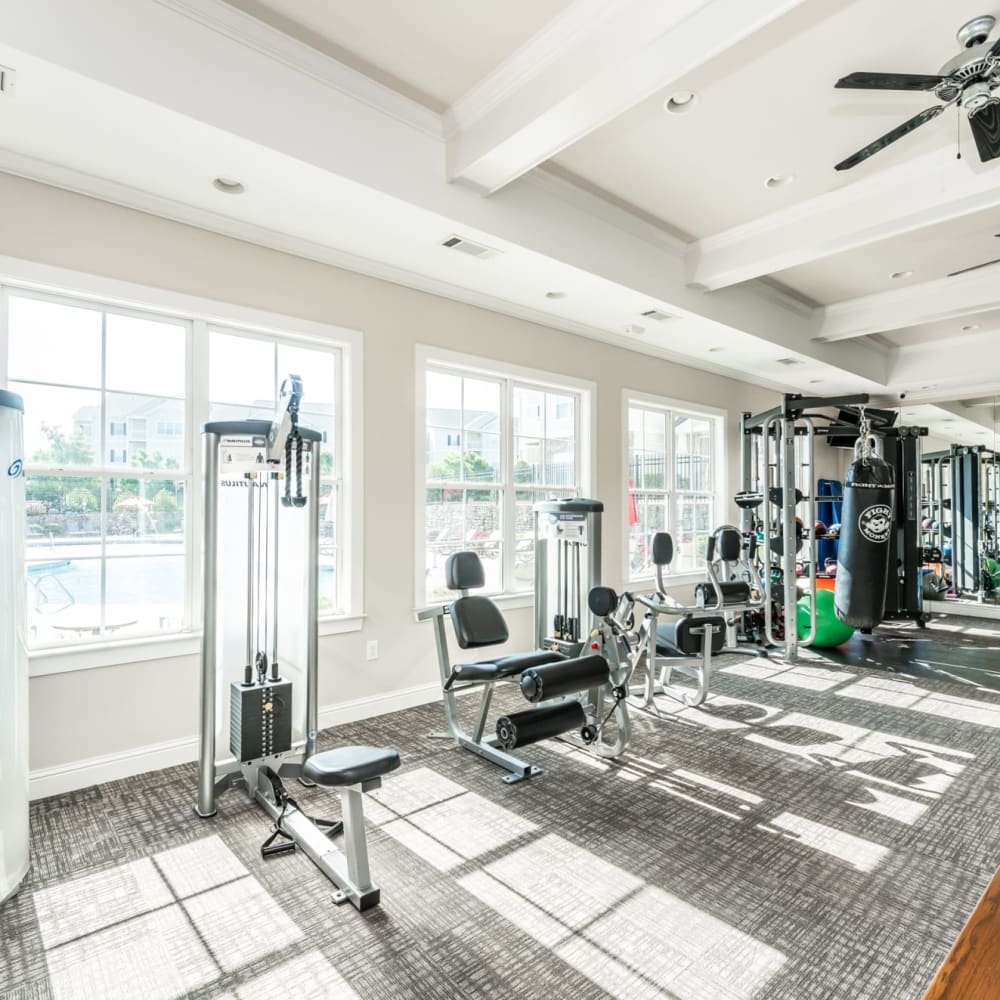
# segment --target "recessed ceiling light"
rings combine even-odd
[[[963,332],[969,332],[974,331],[980,329],[979,324],[968,324],[961,327]]]
[[[567,293],[563,291],[547,291],[544,296],[548,299],[555,300],[562,299],[567,297]]]
[[[922,390],[930,390],[936,388],[936,385],[924,385],[919,388]]]
[[[771,175],[764,181],[766,188],[773,189],[789,185],[796,179],[794,174],[786,175]]]
[[[811,379],[810,381],[809,379],[809,384],[819,384],[823,382],[823,380],[821,379]]]
[[[669,97],[664,103],[664,109],[668,112],[674,114],[681,114],[689,112],[695,104],[698,96],[692,91],[679,91]]]
[[[912,276],[914,272],[911,270],[904,270],[891,273],[890,277],[895,280],[904,279],[908,278]]]
[[[709,353],[716,353],[724,351],[724,347],[711,347],[707,349]]]
[[[212,182],[214,187],[221,192],[229,194],[240,194],[244,193],[245,189],[244,185],[239,181],[231,178],[221,177],[217,177]]]

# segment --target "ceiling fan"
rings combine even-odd
[[[941,104],[930,107],[879,138],[836,165],[837,171],[851,169],[894,142],[942,114],[949,107],[957,104],[967,113],[980,158],[983,162],[1000,157],[1000,98],[993,96],[993,91],[1000,86],[1000,39],[989,47],[988,38],[996,23],[994,16],[985,15],[970,20],[958,30],[957,39],[964,50],[946,63],[936,75],[899,74],[860,72],[850,74],[837,82],[836,88],[876,90],[913,91],[932,91]]]

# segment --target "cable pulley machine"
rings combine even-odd
[[[333,900],[366,909],[379,903],[380,891],[370,878],[363,814],[363,793],[379,787],[382,776],[400,765],[396,750],[368,747],[343,747],[318,753],[318,646],[319,432],[299,426],[302,379],[292,374],[282,384],[275,420],[212,421],[203,428],[205,484],[204,593],[199,780],[196,813],[204,819],[216,815],[216,798],[231,787],[240,787],[271,817],[274,827],[260,850],[264,858],[301,848],[338,888]],[[340,791],[341,819],[333,822],[307,816],[282,779],[297,778],[303,786],[335,787]],[[343,832],[343,852],[331,840]]]

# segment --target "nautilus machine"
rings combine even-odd
[[[491,657],[478,651],[506,643],[510,632],[499,608],[488,596],[469,593],[485,586],[485,572],[479,557],[473,550],[450,554],[445,565],[446,587],[458,595],[452,602],[419,611],[417,619],[433,621],[448,732],[441,735],[455,740],[458,746],[506,770],[503,781],[513,783],[541,775],[542,769],[511,752],[555,736],[580,746],[600,756],[615,757],[626,748],[630,731],[626,704],[629,664],[613,665],[590,647],[591,617],[585,599],[600,567],[600,514],[604,506],[596,501],[574,501],[536,504],[536,622],[553,614],[553,629],[542,628],[536,636],[535,650]],[[516,685],[525,699],[535,707],[499,715],[492,733],[486,731],[494,695],[502,685]],[[570,532],[577,552],[564,545],[547,546],[547,525],[560,523],[560,514],[570,515],[561,523],[574,526]],[[478,652],[477,660],[452,664],[444,618],[450,617],[458,647]],[[457,694],[479,691],[480,698],[471,729],[460,718]],[[550,593],[558,604],[547,604]],[[553,532],[561,540],[568,532]],[[564,572],[575,578],[563,579]]]
[[[338,888],[334,902],[349,901],[361,911],[379,903],[380,891],[370,878],[363,813],[363,793],[379,787],[382,776],[400,765],[396,750],[368,747],[342,747],[317,754],[319,466],[320,433],[298,425],[302,381],[291,375],[283,383],[275,419],[208,422],[204,427],[204,626],[202,650],[201,719],[197,815],[206,818],[216,815],[216,797],[238,785],[273,819],[273,828],[260,850],[265,858],[300,848]],[[339,788],[342,818],[338,821],[312,819],[302,810],[283,781],[291,777],[304,784]],[[343,853],[331,840],[343,832]]]
[[[3,792],[0,796],[0,903],[17,891],[29,865],[28,666],[25,627],[24,573],[24,525],[25,493],[23,471],[23,404],[20,396],[0,389],[0,595],[8,595],[0,604],[0,703],[2,710],[0,729],[0,776],[3,782]]]

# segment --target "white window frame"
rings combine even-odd
[[[190,482],[185,517],[192,542],[185,601],[191,612],[185,618],[192,626],[188,631],[161,636],[79,643],[33,651],[28,656],[31,677],[197,653],[201,643],[202,595],[201,512],[203,504],[203,465],[200,426],[208,420],[208,331],[211,326],[237,335],[260,336],[302,346],[338,349],[338,410],[334,420],[340,452],[338,468],[342,488],[338,491],[338,570],[342,565],[342,615],[320,617],[320,636],[359,631],[365,618],[362,540],[364,536],[363,399],[363,335],[356,330],[0,255],[0,388],[8,385],[8,295],[12,293],[72,302],[117,311],[132,311],[189,323],[185,408]]]
[[[662,412],[667,415],[667,436],[669,487],[663,491],[667,495],[668,531],[673,532],[677,520],[677,503],[675,449],[673,417],[678,414],[711,420],[713,428],[713,456],[717,482],[713,494],[713,524],[720,525],[727,509],[726,498],[728,494],[728,472],[725,436],[729,415],[727,410],[705,404],[651,394],[636,390],[624,389],[622,393],[621,418],[623,452],[622,456],[624,495],[624,508],[622,542],[622,578],[632,585],[655,584],[655,572],[635,577],[631,571],[629,548],[631,532],[629,522],[629,410],[634,406]],[[682,584],[705,579],[705,571],[700,569],[668,574],[671,583]]]
[[[415,556],[413,590],[415,598],[414,610],[419,611],[427,607],[425,574],[426,570],[426,492],[428,488],[426,477],[426,374],[429,369],[449,372],[457,375],[503,382],[501,401],[501,486],[485,484],[482,488],[509,492],[513,499],[518,489],[536,489],[529,484],[518,484],[513,481],[514,441],[511,403],[514,387],[574,394],[578,400],[575,429],[579,465],[577,488],[581,496],[590,496],[595,459],[594,397],[597,385],[591,381],[419,344],[415,348],[416,403],[415,436]],[[501,515],[503,519],[503,577],[506,589],[514,578],[516,522],[516,503],[505,499]],[[530,607],[534,600],[531,591],[505,591],[491,597],[498,605],[505,608]],[[476,488],[464,483],[456,483],[455,488]]]

